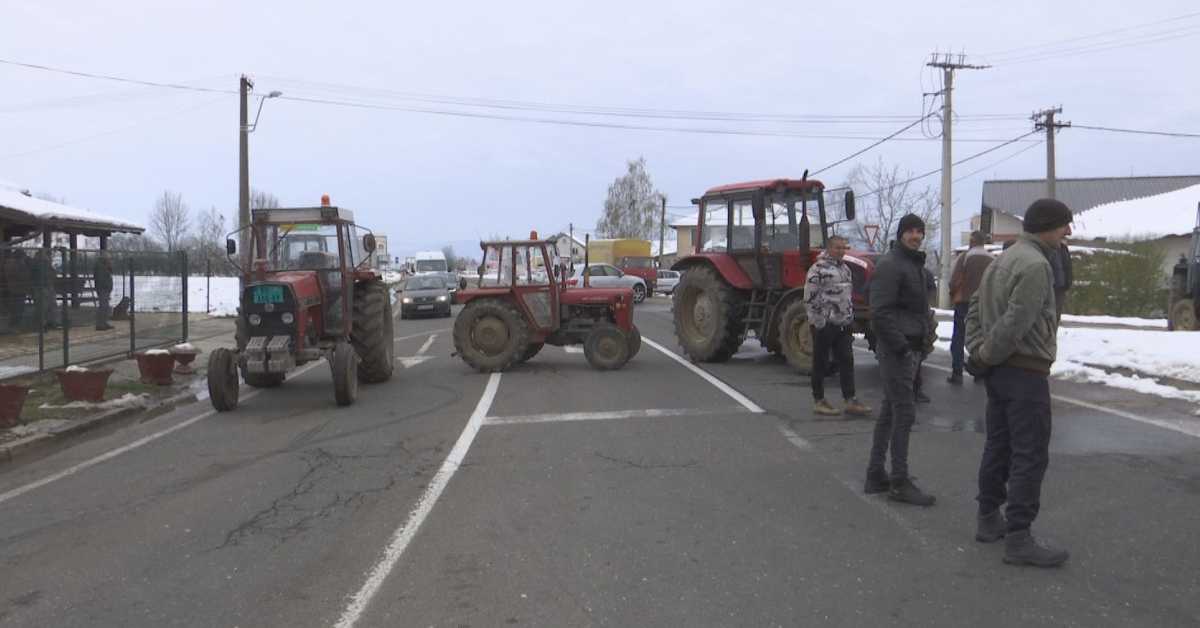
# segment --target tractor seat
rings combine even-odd
[[[334,269],[338,268],[338,259],[334,254],[320,251],[306,251],[300,254],[298,261],[298,267],[302,269],[317,270]]]

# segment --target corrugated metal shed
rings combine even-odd
[[[1200,175],[1178,176],[1124,177],[1056,179],[1056,196],[1077,214],[1102,204],[1156,195],[1200,184]],[[1029,179],[1025,180],[996,180],[984,182],[982,193],[982,211],[986,220],[987,213],[997,211],[1021,218],[1028,207],[1034,201],[1046,195],[1046,179]]]

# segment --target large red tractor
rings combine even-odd
[[[583,287],[568,286],[570,258],[559,258],[554,240],[538,240],[534,232],[530,240],[482,242],[484,260],[479,269],[478,287],[468,289],[464,282],[456,297],[457,302],[464,305],[456,320],[453,334],[455,351],[467,364],[482,372],[500,371],[530,359],[547,344],[558,346],[582,344],[587,361],[595,368],[604,370],[621,368],[641,347],[641,336],[633,321],[634,294],[630,288],[591,288],[585,275]]]
[[[365,265],[375,247],[374,235],[368,233],[359,241],[352,211],[329,205],[326,195],[320,207],[254,210],[249,232],[251,266],[242,269],[242,290],[236,330],[236,350],[218,348],[210,356],[207,376],[211,402],[218,411],[231,411],[238,405],[239,373],[247,385],[259,388],[279,387],[288,372],[304,363],[325,357],[331,366],[336,404],[346,406],[356,401],[358,384],[388,381],[393,372],[393,324],[390,291],[379,275]],[[226,240],[230,258],[236,253],[236,240]]]
[[[693,251],[671,266],[683,275],[673,294],[674,327],[679,343],[688,356],[695,361],[724,362],[736,352],[750,332],[772,353],[782,354],[793,368],[806,374],[811,368],[811,337],[802,295],[807,271],[822,250],[836,223],[854,220],[854,195],[848,190],[839,202],[841,215],[835,219],[827,215],[826,190],[820,181],[805,178],[755,181],[715,187],[693,201],[699,208]],[[875,343],[869,328],[866,287],[874,268],[873,253],[852,252],[845,257],[853,276],[854,332],[865,333],[872,349]]]

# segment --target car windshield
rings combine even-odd
[[[415,270],[418,272],[443,272],[447,270],[447,264],[445,260],[431,259],[429,260],[417,260],[415,264]]]
[[[443,278],[430,276],[431,277],[416,277],[410,278],[406,283],[405,290],[418,290],[441,289],[445,287],[448,283]]]

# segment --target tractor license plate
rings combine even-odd
[[[419,305],[417,309],[420,310],[432,310],[434,306],[432,305]]]
[[[253,295],[252,299],[254,304],[263,304],[284,303],[284,290],[283,286],[276,286],[268,285],[266,286],[256,286],[253,291]]]

